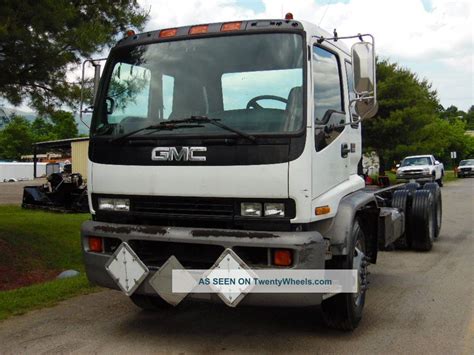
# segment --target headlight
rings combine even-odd
[[[129,211],[130,209],[130,200],[128,199],[115,199],[115,210],[118,211]]]
[[[262,216],[262,204],[260,203],[248,202],[245,202],[241,203],[241,215],[244,216],[249,216],[258,217]]]
[[[285,215],[285,207],[284,203],[265,203],[264,206],[264,216],[279,217],[284,217]]]
[[[121,199],[107,198],[99,198],[98,201],[98,208],[99,210],[108,211],[129,211],[130,209],[130,201],[129,199],[125,199],[119,198]]]
[[[108,198],[99,198],[98,201],[98,206],[99,210],[102,210],[113,211],[115,207],[114,203],[114,199]]]

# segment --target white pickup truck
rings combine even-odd
[[[436,181],[440,187],[443,186],[444,168],[443,164],[436,160],[433,155],[419,155],[415,156],[409,156],[404,158],[401,163],[397,165],[396,178],[401,181],[409,181],[414,180],[417,182],[432,182]]]

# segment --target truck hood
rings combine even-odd
[[[94,163],[90,162],[89,190],[93,193],[138,195],[208,197],[271,198],[288,198],[288,163],[284,163],[264,165],[214,166],[139,166],[114,165]]]

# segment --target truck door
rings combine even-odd
[[[344,99],[344,78],[342,74],[343,62],[332,45],[328,44],[324,47],[315,43],[312,47],[312,84],[314,102],[313,106],[314,142],[312,172],[312,184],[313,198],[317,197],[334,187],[349,179],[349,157],[351,148],[350,135],[350,126],[336,127],[338,125],[347,121]]]

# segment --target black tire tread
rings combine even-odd
[[[359,311],[360,313],[355,312],[352,298],[352,294],[342,293],[323,301],[321,307],[324,322],[328,327],[344,331],[352,331],[357,327],[362,317],[362,312],[365,301],[365,292],[364,294]],[[352,269],[353,256],[347,255],[349,256],[337,256],[327,262],[327,268],[332,269]],[[364,233],[359,223],[356,218],[353,229],[353,235],[356,239],[355,233],[362,233],[362,237],[365,238]],[[355,246],[351,245],[351,251]]]
[[[420,184],[416,182],[410,182],[406,184],[405,184],[403,188],[404,189],[411,191],[414,191],[420,189]]]
[[[413,249],[420,251],[429,251],[432,247],[432,241],[429,235],[429,213],[433,214],[433,195],[431,191],[427,190],[418,190],[413,193],[412,206],[410,216],[412,229],[411,237]]]
[[[409,212],[409,205],[410,191],[406,189],[398,190],[393,193],[391,204],[392,207],[397,208],[401,210],[405,213],[405,216],[407,216]],[[411,234],[407,232],[408,227],[408,223],[405,223],[405,234],[399,238],[394,242],[395,249],[409,249],[411,246],[411,239],[407,237]]]
[[[423,189],[431,191],[433,193],[435,217],[435,225],[436,227],[434,236],[436,240],[439,236],[442,224],[442,199],[441,190],[438,184],[436,183],[428,183],[423,186]],[[440,217],[438,221],[437,209],[440,208]]]

